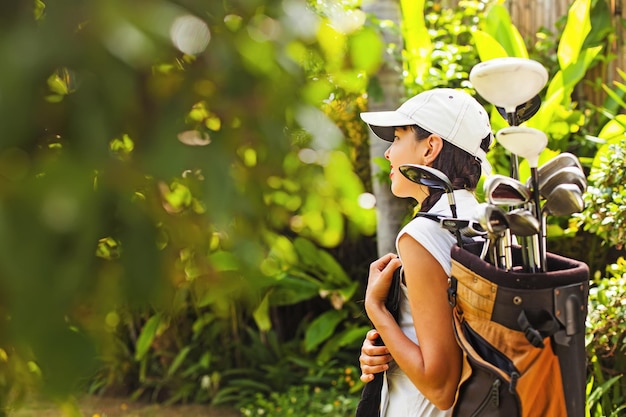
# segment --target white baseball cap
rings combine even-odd
[[[470,95],[462,91],[448,88],[438,88],[423,92],[409,99],[394,111],[364,112],[360,114],[362,120],[366,122],[376,136],[387,141],[394,141],[394,127],[417,125],[465,151],[479,159],[483,173],[488,176],[491,172],[491,166],[488,161],[484,150],[480,148],[482,140],[489,135],[493,136],[488,114],[479,102]]]

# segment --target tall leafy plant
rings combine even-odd
[[[166,398],[171,401],[231,401],[245,388],[265,392],[284,389],[287,383],[299,377],[310,367],[326,362],[347,348],[359,343],[367,329],[357,318],[362,315],[355,299],[360,282],[351,277],[327,250],[346,240],[374,233],[375,221],[371,204],[361,203],[364,189],[342,144],[342,134],[319,109],[302,107],[294,115],[301,127],[291,130],[292,147],[284,156],[279,170],[270,173],[262,187],[248,191],[261,194],[266,219],[256,229],[263,248],[250,261],[259,267],[254,277],[243,277],[237,264],[242,260],[228,235],[215,229],[207,247],[183,249],[176,269],[187,278],[174,298],[179,303],[171,315],[155,310],[138,322],[139,337],[132,341],[139,382],[136,393],[153,399]],[[379,42],[357,20],[350,28],[343,27],[346,9],[321,9],[316,42],[311,48],[295,43],[289,49],[291,56],[304,68],[308,84],[302,89],[306,100],[323,108],[329,96],[353,95],[364,87],[361,82],[377,60],[369,51]],[[258,166],[259,153],[255,147],[246,146],[237,151],[241,161],[232,172],[244,185]],[[186,180],[178,179],[169,194],[172,204],[184,201],[180,212],[190,212],[199,189],[187,186]],[[202,254],[207,254],[222,288],[228,288],[228,297],[223,297],[204,282],[207,264]],[[191,119],[205,121],[211,117],[197,105]],[[200,378],[207,383],[189,384],[190,377]],[[176,354],[163,347],[175,346],[182,350]],[[193,327],[182,326],[185,318],[193,320]],[[214,344],[202,339],[204,333]],[[251,344],[257,354],[251,356]]]
[[[622,254],[617,260],[595,274],[590,294],[590,324],[588,329],[589,337],[587,348],[591,361],[590,372],[592,389],[603,392],[590,405],[590,415],[620,415],[624,409],[623,403],[626,396],[626,384],[623,377],[626,372],[626,329],[623,324],[626,313],[624,306],[626,298],[626,263],[623,256],[624,241],[626,234],[626,225],[623,220],[626,215],[626,190],[624,186],[626,167],[624,162],[626,155],[626,138],[625,119],[623,114],[617,114],[617,110],[626,108],[626,104],[622,98],[626,90],[622,82],[615,80],[612,86],[604,84],[603,89],[608,93],[607,102],[600,110],[607,120],[597,135],[597,139],[603,142],[591,164],[588,189],[584,196],[586,206],[584,211],[576,217],[576,226],[597,236],[604,246],[613,251]],[[626,75],[620,70],[622,78]]]
[[[480,22],[484,21],[485,15],[495,0],[479,0],[465,1],[455,7],[443,8],[439,2],[428,0],[414,1],[402,0],[401,4],[402,10],[402,21],[401,25],[404,42],[402,61],[405,67],[404,85],[408,97],[425,90],[437,87],[466,88],[471,87],[467,81],[469,71],[476,62],[477,55],[472,36]]]
[[[222,387],[221,372],[228,366],[248,366],[241,347],[248,340],[271,352],[269,333],[280,320],[275,308],[310,300],[317,308],[302,315],[303,328],[332,307],[328,299],[353,302],[355,284],[332,262],[298,269],[274,237],[282,236],[294,246],[313,246],[320,259],[346,238],[373,233],[373,207],[358,203],[363,190],[346,156],[341,133],[319,108],[336,92],[360,93],[381,57],[372,51],[383,47],[371,29],[363,26],[363,17],[328,4],[325,14],[317,14],[301,2],[268,1],[228,5],[199,1],[180,3],[166,0],[141,6],[121,1],[93,1],[77,10],[70,3],[37,1],[33,18],[33,2],[5,3],[0,14],[0,50],[37,59],[7,63],[0,78],[3,141],[0,147],[0,229],[2,233],[0,292],[3,298],[3,350],[10,353],[18,339],[42,371],[47,392],[62,401],[104,356],[111,362],[98,387],[119,380],[144,397],[186,401],[210,399]],[[309,330],[305,355],[316,356],[334,336]],[[46,54],[30,53],[19,45],[38,45]],[[334,346],[350,343],[348,335]],[[329,345],[327,357],[335,352]]]

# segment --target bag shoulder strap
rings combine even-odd
[[[419,212],[414,215],[414,218],[419,217],[423,217],[429,219],[438,223],[440,223],[440,222],[442,218],[446,218],[448,216],[439,215],[431,213],[427,213]],[[460,235],[463,244],[474,243],[476,242],[471,238],[466,236],[465,236]],[[454,231],[450,230],[448,230],[448,231],[456,237],[456,235]]]
[[[438,223],[439,223],[441,219],[445,217],[445,216],[429,213],[419,212],[414,215],[414,218],[419,217],[423,217],[434,221]]]

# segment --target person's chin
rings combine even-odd
[[[396,197],[401,198],[403,198],[412,197],[405,192],[403,192],[403,191],[400,187],[394,186],[393,182],[391,186],[391,193]]]

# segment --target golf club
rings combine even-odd
[[[480,255],[483,260],[489,253],[490,262],[495,266],[499,268],[505,268],[512,263],[510,259],[506,259],[507,248],[502,247],[507,244],[503,242],[503,238],[506,232],[509,228],[506,212],[499,207],[488,203],[481,203],[477,208],[474,215],[475,219],[487,233],[488,239]]]
[[[516,115],[517,107],[534,99],[543,88],[548,81],[548,72],[539,62],[524,58],[506,57],[489,60],[475,65],[470,72],[469,79],[476,91],[485,99],[497,107],[501,107],[506,114],[506,118],[510,126],[516,126],[518,122]],[[511,177],[519,179],[517,154],[512,153],[510,157],[511,161]]]
[[[531,197],[531,193],[527,186],[522,183],[518,180],[513,178],[498,174],[488,176],[483,185],[483,190],[487,200],[492,204],[500,206],[520,206],[530,201]]]
[[[546,202],[543,209],[548,213],[555,216],[568,216],[572,214],[581,212],[584,208],[584,201],[582,197],[582,192],[576,184],[563,183],[556,186],[546,199]]]
[[[537,169],[539,156],[547,145],[548,139],[544,132],[537,129],[517,126],[513,126],[499,130],[496,136],[499,143],[510,152],[525,158],[530,166],[531,176],[531,189],[534,215],[539,223],[541,221],[540,204],[540,195],[538,181],[538,174]],[[540,256],[534,259],[538,261],[543,258],[542,240],[531,238],[527,243],[527,252],[535,254],[539,253]],[[542,271],[542,266],[540,262],[536,262],[535,268],[538,272]],[[536,249],[534,245],[540,245]]]
[[[587,182],[583,169],[577,157],[570,153],[566,152],[558,155],[547,162],[538,168],[538,185],[540,194],[546,201],[542,210],[541,229],[542,244],[544,251],[542,254],[542,263],[547,270],[546,260],[547,244],[547,213],[551,211],[550,206],[555,214],[561,212],[565,215],[569,215],[576,211],[568,212],[582,206],[582,193],[586,190]],[[566,189],[573,193],[574,187],[578,188],[578,197],[573,196],[574,200],[568,200],[568,199],[573,197],[567,193]],[[550,195],[558,188],[560,190],[554,195],[561,196],[557,201]],[[560,210],[559,207],[565,203],[565,210]],[[566,184],[570,184],[564,187],[558,187]],[[565,198],[565,202],[559,201]],[[570,205],[567,209],[568,201]]]
[[[585,192],[587,185],[587,181],[584,172],[577,167],[569,166],[560,169],[548,176],[544,176],[538,184],[539,191],[542,197],[545,199],[551,194],[556,187],[562,184],[574,184],[579,188],[581,192]]]
[[[540,199],[537,170],[539,155],[547,147],[548,139],[544,132],[537,129],[517,126],[512,127],[504,128],[497,132],[496,137],[499,143],[508,151],[524,158],[527,160],[531,171],[531,187],[533,200],[535,207],[535,215],[539,220]]]
[[[541,227],[542,233],[543,247],[547,248],[547,215],[562,216],[569,216],[575,213],[581,212],[584,208],[584,200],[582,196],[583,191],[575,184],[563,183],[556,186],[548,196],[542,210],[542,222]],[[546,256],[547,251],[543,254],[542,264],[547,272]]]
[[[407,164],[399,166],[399,171],[407,178],[411,181],[432,188],[444,190],[447,196],[450,209],[453,218],[457,217],[456,203],[455,200],[452,185],[448,177],[442,172],[432,167],[416,164]],[[460,232],[458,229],[455,233],[459,247],[463,246]]]
[[[538,251],[540,245],[538,243],[541,233],[541,223],[528,208],[518,208],[508,212],[508,217],[511,233],[517,237],[518,242],[521,246],[522,268],[524,272],[533,272],[537,271],[537,266],[540,262],[541,255]]]
[[[521,206],[529,202],[531,198],[530,190],[518,180],[513,178],[497,174],[487,177],[483,185],[483,190],[488,202],[498,206],[509,206],[507,207]],[[529,248],[525,238],[520,239],[522,246],[522,261],[526,269],[528,269],[528,265],[536,263],[533,253],[528,253],[531,248]],[[513,243],[511,234],[508,230],[505,234],[506,243],[505,247],[509,253],[505,254],[505,259],[512,259],[512,254],[510,251]]]
[[[536,95],[530,100],[525,103],[518,105],[515,110],[514,114],[507,114],[506,110],[502,107],[496,106],[498,113],[508,122],[510,126],[515,126],[519,125],[528,120],[537,113],[541,105],[541,99],[539,95]],[[511,119],[512,116],[515,119]]]
[[[468,219],[446,218],[440,219],[440,224],[442,228],[453,231],[460,230],[461,235],[472,238],[472,237],[485,236],[487,232],[479,225],[476,221]]]
[[[552,175],[562,169],[568,167],[577,167],[580,171],[584,171],[577,157],[569,152],[565,152],[555,156],[555,157],[546,162],[542,165],[538,167],[539,185],[548,177]]]
[[[517,236],[528,237],[526,236],[538,235],[540,232],[540,222],[527,208],[517,208],[507,213],[511,233]]]

